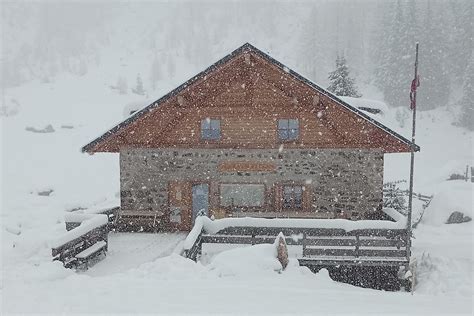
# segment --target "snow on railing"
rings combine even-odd
[[[204,228],[204,222],[208,221],[212,223],[212,220],[205,216],[199,216],[195,219],[195,223],[192,229],[185,239],[183,246],[184,250],[189,250],[193,247],[200,235],[201,235]],[[207,223],[207,227],[208,226],[212,225],[209,223]]]
[[[371,229],[377,229],[396,230],[405,229],[407,224],[407,218],[392,208],[388,208],[383,210],[385,214],[394,219],[394,221],[382,220],[359,220],[355,221],[346,219],[299,219],[277,218],[272,219],[244,217],[245,218],[225,218],[216,220],[212,220],[204,216],[197,217],[194,225],[184,242],[183,247],[185,251],[191,250],[195,245],[202,233],[214,234],[228,227],[257,227],[280,228],[307,228],[342,229],[348,232],[356,230]]]
[[[85,221],[93,218],[97,216],[97,214],[93,213],[88,213],[70,212],[72,213],[67,213],[64,217],[65,222],[74,222],[81,223]]]
[[[68,231],[73,229],[77,227],[84,221],[94,217],[99,214],[108,216],[109,228],[110,230],[114,228],[114,224],[120,207],[115,206],[110,208],[80,210],[67,213],[65,216],[65,220],[66,228]]]
[[[99,208],[92,208],[81,211],[81,213],[88,214],[104,214],[109,215],[113,214],[119,210],[120,208],[121,207],[116,205],[112,204],[111,205],[110,207],[106,207],[104,208],[103,206]]]

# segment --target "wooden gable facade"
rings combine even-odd
[[[83,148],[87,153],[104,152],[119,152],[121,147],[144,148],[177,147],[184,148],[277,148],[281,145],[277,138],[277,120],[286,117],[300,119],[301,136],[296,142],[284,143],[285,147],[293,148],[351,148],[380,149],[384,152],[410,152],[410,142],[368,116],[297,74],[249,44],[245,44],[222,60],[167,95],[132,116]],[[219,142],[208,142],[200,140],[200,121],[205,118],[217,118],[221,120],[222,137]]]
[[[372,217],[372,213],[381,211],[383,176],[383,153],[407,152],[420,149],[403,137],[306,79],[251,45],[246,44],[219,61],[160,99],[134,114],[83,148],[86,153],[107,152],[120,153],[121,193],[121,218],[127,231],[143,220],[146,226],[155,226],[158,220],[167,229],[189,230],[193,222],[199,190],[206,190],[207,215],[216,217],[237,216],[326,218],[341,217],[356,219]],[[263,192],[259,205],[234,205],[234,199],[230,204],[226,193],[241,189],[251,196]],[[298,124],[298,137],[291,141],[279,139],[278,128],[280,120],[296,120]],[[202,138],[202,123],[207,120],[219,121],[219,137],[215,141]]]

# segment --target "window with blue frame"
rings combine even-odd
[[[299,136],[299,124],[298,119],[280,119],[278,122],[278,136],[280,140],[285,141],[290,141],[297,140]]]
[[[204,140],[219,140],[221,136],[220,121],[221,120],[215,119],[206,118],[201,121],[201,139]]]

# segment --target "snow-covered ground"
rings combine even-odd
[[[272,270],[272,266],[264,266],[259,269],[232,270],[236,265],[226,265],[233,262],[225,260],[217,261],[218,269],[201,265],[174,254],[125,271],[100,276],[84,274],[64,273],[55,277],[44,276],[42,280],[18,280],[8,285],[3,298],[3,309],[8,312],[61,313],[133,313],[142,312],[169,314],[183,313],[200,314],[293,314],[328,315],[332,314],[373,315],[389,314],[442,315],[469,314],[472,297],[467,293],[451,288],[449,293],[438,292],[439,284],[435,284],[434,290],[428,290],[412,295],[401,292],[384,292],[356,287],[331,281],[325,271],[314,274],[292,262],[285,272],[280,274]],[[436,281],[447,282],[438,276]]]
[[[422,152],[416,154],[415,192],[435,196],[422,221],[415,231],[414,254],[418,259],[418,284],[414,295],[364,289],[331,281],[324,271],[316,275],[293,264],[283,273],[262,270],[245,273],[219,273],[219,262],[206,265],[189,261],[174,253],[185,236],[170,234],[166,235],[124,234],[111,235],[109,256],[86,273],[75,273],[51,261],[50,242],[64,233],[64,213],[75,208],[98,208],[118,205],[119,179],[118,157],[113,154],[99,154],[92,156],[80,153],[80,147],[123,118],[124,106],[142,102],[146,98],[131,94],[121,96],[108,87],[114,79],[104,77],[105,69],[99,69],[81,77],[64,76],[51,83],[34,82],[4,91],[6,103],[16,114],[0,117],[1,131],[1,283],[2,311],[8,313],[106,313],[159,312],[163,313],[304,314],[425,314],[434,315],[471,314],[473,301],[473,222],[449,225],[443,224],[453,210],[473,217],[473,184],[460,181],[445,181],[452,172],[463,173],[466,165],[473,165],[472,133],[452,125],[456,109],[442,108],[427,112],[419,112],[417,140]],[[347,100],[353,102],[376,104],[384,109],[384,114],[373,116],[406,136],[410,134],[409,111],[389,109],[378,101]],[[392,154],[385,157],[385,181],[408,179],[409,154]],[[155,98],[187,78],[179,78],[162,86]],[[40,133],[30,131],[25,128],[42,129],[50,124],[55,132]]]
[[[156,234],[144,233],[140,234],[130,233],[109,233],[109,250],[105,259],[99,262],[84,273],[91,276],[101,276],[119,273],[138,268],[144,263],[151,262],[170,255],[181,251],[181,246],[182,242],[187,235],[183,233],[168,233]]]

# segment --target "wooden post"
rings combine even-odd
[[[278,241],[277,250],[277,258],[281,264],[283,269],[284,271],[288,265],[289,262],[288,257],[288,249],[286,243],[285,238],[281,232],[277,237],[277,243]]]
[[[203,236],[204,227],[199,236],[199,238],[198,251],[196,255],[196,257],[194,261],[197,261],[197,258],[201,256],[202,254],[202,247],[203,241],[202,234]]]
[[[303,257],[305,257],[306,247],[306,232],[303,232],[302,247],[302,251],[303,253],[302,252]]]
[[[356,237],[355,253],[355,257],[359,257],[360,240],[360,237],[358,233],[355,237]]]
[[[409,194],[408,208],[407,225],[407,238],[408,236],[407,245],[407,259],[410,260],[411,255],[411,251],[412,221],[412,211],[413,187],[414,165],[415,139],[416,117],[416,88],[418,84],[418,61],[419,43],[416,43],[415,71],[414,74],[414,82],[412,82],[412,88],[413,98],[411,101],[411,107],[413,111],[412,132],[411,156],[410,171]]]
[[[104,234],[105,234],[104,239],[106,243],[105,250],[107,253],[108,249],[108,239],[109,227],[109,223],[107,223],[106,226]]]

